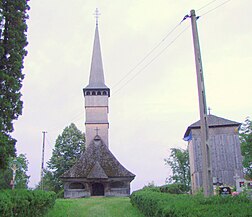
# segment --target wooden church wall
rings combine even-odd
[[[235,127],[219,127],[215,128],[209,128],[209,144],[211,151],[212,173],[213,177],[215,177],[221,182],[225,184],[231,185],[235,185],[234,175],[238,175],[243,178],[242,167],[242,159],[241,154],[239,137],[237,132],[235,132]],[[192,129],[192,140],[189,144],[189,149],[190,161],[194,163],[190,164],[191,167],[191,175],[194,176],[192,181],[194,182],[192,188],[199,188],[202,184],[202,153],[201,148],[200,129]]]

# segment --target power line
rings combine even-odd
[[[140,60],[138,64],[131,69],[126,75],[115,84],[115,85],[111,87],[114,88],[124,81],[137,67],[141,64],[158,48],[159,48],[162,43],[166,40],[169,35],[174,32],[185,19],[189,17],[189,15],[186,15],[179,24],[176,25],[160,42],[149,52],[145,55],[143,59]],[[118,92],[123,88],[131,81],[141,72],[148,66],[164,52],[172,43],[176,41],[176,39],[186,30],[183,30],[179,35],[160,52],[143,67],[130,79],[123,85],[118,89],[115,91],[113,95],[114,95]],[[201,15],[201,17],[213,11],[227,3],[232,0],[228,0]],[[200,8],[198,9],[199,11],[207,7],[213,3],[217,1],[218,0],[214,0],[212,1],[211,1]]]
[[[49,141],[48,137],[49,137],[48,133],[47,136],[46,140],[48,145],[50,146],[51,150],[53,150],[53,148],[51,144],[51,140]]]
[[[218,0],[212,0],[212,1],[206,4],[200,8],[195,11],[199,11],[203,9],[213,3],[217,1]]]
[[[135,66],[120,79],[116,84],[111,87],[114,88],[117,86],[132,73],[143,61],[144,63],[144,60],[148,57],[166,40],[168,36],[172,34],[179,26],[182,23],[178,23],[171,31],[169,31],[167,35],[153,48],[138,62]]]
[[[80,116],[82,116],[84,112],[83,111],[78,113],[74,116],[74,117],[68,120],[68,123],[71,123],[75,121],[80,120]],[[63,125],[61,124],[56,124],[58,125],[53,125],[55,126],[48,130],[50,131],[53,132],[51,131],[55,131],[59,129],[59,126]]]
[[[177,35],[168,45],[164,48],[155,56],[144,66],[130,79],[122,86],[118,89],[115,91],[113,95],[115,95],[117,93],[123,88],[130,82],[138,76],[136,75],[138,75],[153,62],[168,48],[185,32],[190,26],[187,26],[184,30]]]
[[[162,43],[168,38],[168,36],[172,34],[186,18],[186,17],[183,18],[181,22],[176,25],[172,30],[168,32],[166,36],[153,48],[140,60],[137,64],[122,77],[116,84],[112,85],[112,88],[114,88],[124,81],[134,70],[141,64],[158,48],[159,48]],[[200,8],[197,10],[199,11],[207,7],[213,3],[217,1],[218,0],[213,0],[208,3],[204,5]],[[228,1],[213,9],[211,11],[216,9],[217,8],[221,6],[231,0],[228,0]],[[210,12],[210,11],[209,11],[202,15],[202,16]],[[149,65],[148,62],[147,65]],[[124,84],[123,86],[125,86]]]
[[[209,13],[224,5],[231,1],[232,0],[228,0],[219,5],[208,11],[201,15],[201,17],[204,16]]]

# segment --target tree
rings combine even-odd
[[[191,181],[190,176],[190,175],[189,154],[188,149],[184,150],[182,149],[172,148],[171,150],[171,154],[169,157],[169,158],[164,159],[165,163],[171,167],[173,175],[166,179],[168,183],[172,183],[183,184],[185,187],[185,189],[189,190]]]
[[[252,179],[252,123],[250,119],[248,118],[246,118],[245,122],[241,125],[240,132],[239,132],[241,143],[241,151],[243,158],[243,168],[244,166],[245,177],[249,179]]]
[[[56,187],[57,185],[59,184],[54,182],[59,180],[55,180],[53,173],[53,172],[47,169],[44,169],[43,178],[43,189],[47,191],[55,191],[55,185]],[[37,184],[36,189],[41,189],[41,180],[38,185]]]
[[[15,157],[10,158],[9,162],[9,166],[8,168],[4,170],[0,170],[0,189],[7,189],[11,188],[11,187],[10,183],[13,177],[13,172],[11,168],[15,164],[17,168],[16,172],[15,181],[15,188],[22,189],[27,189],[28,187],[29,178],[30,178],[27,174],[28,169],[28,165],[29,163],[25,155],[23,154],[18,155],[20,156],[13,158]]]
[[[23,65],[23,58],[27,55],[27,51],[24,49],[27,44],[27,39],[26,34],[27,30],[26,19],[28,19],[27,11],[29,8],[27,0],[1,0],[0,3],[0,168],[5,169],[8,165],[8,160],[10,156],[14,157],[16,152],[15,148],[16,140],[9,134],[14,131],[13,124],[13,120],[16,120],[22,113],[23,104],[21,100],[21,94],[20,90],[22,86],[22,81],[24,78],[24,74],[22,73]]]
[[[57,137],[54,150],[51,158],[47,164],[49,170],[45,172],[45,177],[47,177],[47,179],[51,180],[51,185],[54,186],[54,191],[57,192],[61,190],[62,188],[62,183],[59,178],[62,174],[73,166],[80,157],[83,152],[84,152],[85,148],[85,136],[72,122],[69,126],[64,129],[62,134]]]

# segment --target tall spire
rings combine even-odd
[[[86,144],[90,145],[93,140],[98,134],[99,129],[99,136],[108,147],[108,131],[109,127],[108,116],[109,109],[108,108],[108,99],[110,96],[110,89],[105,85],[105,81],[104,77],[102,60],[100,44],[98,26],[98,17],[99,13],[97,9],[95,13],[96,20],[96,24],[94,41],[92,59],[90,72],[89,83],[83,90],[85,101],[86,120],[85,124],[86,128]]]
[[[88,86],[85,88],[101,88],[103,89],[108,87],[105,84],[103,68],[101,52],[99,35],[98,26],[98,19],[99,13],[97,8],[95,12],[96,21],[95,36],[94,41],[92,58],[91,67],[90,73],[89,82]]]

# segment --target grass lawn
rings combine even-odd
[[[144,217],[136,208],[132,206],[128,197],[91,197],[93,198],[70,199],[57,199],[53,209],[50,210],[46,216],[47,217]]]

